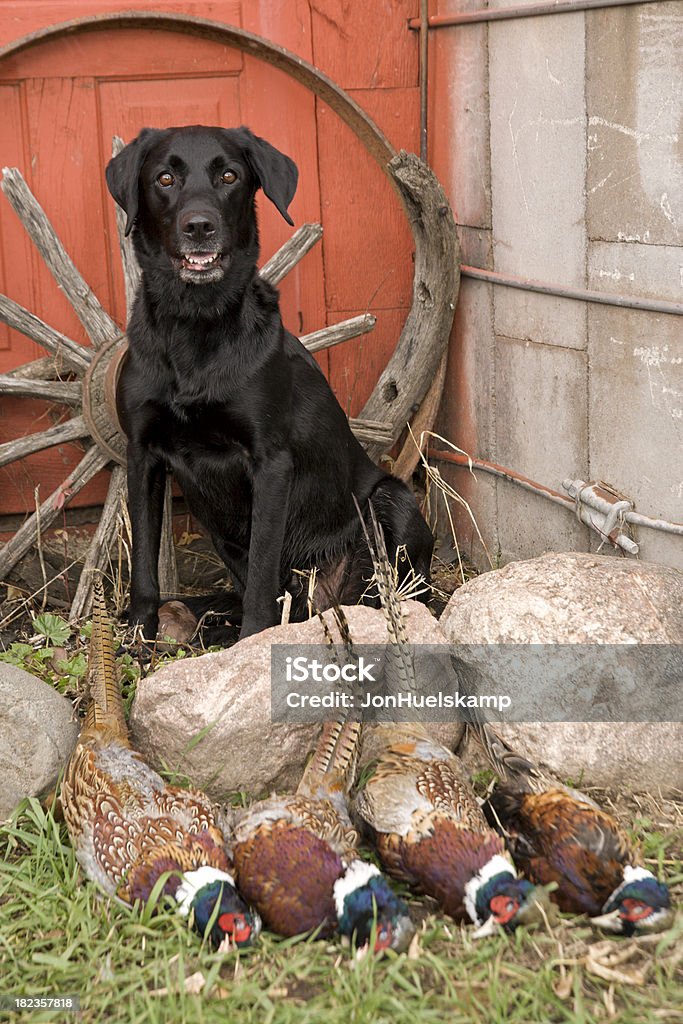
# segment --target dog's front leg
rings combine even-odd
[[[133,538],[131,581],[131,597],[129,619],[131,625],[141,624],[144,638],[151,643],[156,639],[158,624],[159,592],[158,567],[166,472],[164,463],[141,444],[129,443],[127,460],[128,502]]]
[[[260,631],[279,622],[280,616],[277,601],[281,585],[281,565],[284,536],[287,521],[293,466],[291,454],[287,451],[280,451],[256,461],[253,469],[251,525],[247,583],[243,599],[243,621],[240,633],[240,639]]]

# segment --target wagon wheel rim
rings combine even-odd
[[[330,79],[300,57],[246,31],[209,20],[170,14],[130,12],[77,19],[35,32],[0,49],[0,61],[34,45],[74,32],[116,27],[146,27],[190,33],[232,45],[287,72],[325,101],[351,128],[388,177],[400,198],[416,243],[412,306],[396,347],[358,419],[350,424],[375,460],[391,447],[424,401],[423,418],[434,416],[443,385],[447,342],[451,329],[459,281],[459,260],[454,221],[447,198],[432,172],[413,155],[396,151],[360,107]],[[0,551],[0,580],[5,577],[72,496],[78,493],[93,476],[112,461],[116,462],[100,521],[87,555],[70,614],[75,620],[90,609],[92,572],[105,560],[115,532],[117,515],[125,490],[125,444],[116,415],[114,399],[116,374],[125,350],[125,337],[77,271],[18,170],[6,168],[0,184],[90,336],[94,349],[87,349],[48,326],[5,296],[0,296],[0,318],[42,345],[77,378],[69,394],[65,384],[36,378],[32,393],[26,381],[34,363],[0,378],[0,394],[34,394],[43,383],[42,397],[78,408],[78,378],[82,378],[82,411],[56,430],[44,431],[27,444],[36,452],[68,440],[94,440],[77,466]],[[276,284],[323,234],[319,225],[304,225],[260,271]],[[371,330],[376,320],[369,314],[302,338],[312,352]],[[163,591],[176,592],[177,580],[170,530],[170,489],[168,485],[160,574]],[[128,309],[140,275],[130,241],[123,234],[122,210],[116,209]],[[404,446],[398,461],[403,477],[409,475],[419,456],[412,440]],[[0,466],[14,460],[11,442],[0,447]],[[54,251],[48,260],[41,231],[45,231]],[[115,152],[124,144],[115,139]],[[416,362],[416,350],[424,357]]]

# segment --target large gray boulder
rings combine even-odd
[[[515,678],[515,657],[486,655],[485,644],[583,644],[574,661],[572,675],[559,681],[553,699],[569,699],[578,694],[590,705],[592,692],[601,701],[609,691],[603,680],[596,682],[596,665],[612,661],[611,675],[618,680],[619,692],[641,697],[658,711],[652,717],[662,718],[661,705],[676,709],[676,694],[672,687],[671,663],[681,665],[681,654],[675,646],[683,644],[683,572],[669,567],[630,560],[579,553],[562,553],[514,563],[471,580],[453,595],[440,623],[449,641],[466,647],[458,648],[479,692],[499,692],[502,684],[511,689],[530,685],[528,676]],[[494,724],[501,736],[521,754],[545,765],[563,780],[633,792],[651,790],[667,793],[683,788],[683,728],[679,721],[645,721],[641,710],[637,721],[533,722],[508,721]],[[611,653],[604,650],[591,657],[585,645],[631,645]],[[644,645],[672,645],[659,655]]]
[[[178,770],[215,799],[224,799],[230,794],[244,791],[255,797],[274,790],[295,788],[321,728],[315,724],[287,724],[271,722],[271,644],[309,645],[323,643],[323,634],[317,618],[307,622],[275,627],[241,641],[226,651],[166,665],[139,683],[130,721],[134,745],[154,767]],[[362,607],[345,608],[355,644],[385,644],[387,639],[385,621],[382,612]],[[443,644],[439,625],[424,606],[415,602],[403,603],[408,634],[412,643]],[[464,731],[461,723],[433,726],[435,735],[452,747],[458,744]]]
[[[502,569],[482,574],[455,591],[441,619],[441,626],[448,639],[455,643],[644,643],[683,644],[683,572],[667,566],[620,558],[582,553],[553,553],[529,560],[510,563]]]
[[[43,797],[54,787],[59,774],[75,745],[79,733],[71,702],[46,683],[19,668],[0,661],[0,776],[2,783],[0,790],[0,821],[6,820],[23,798],[31,796]]]

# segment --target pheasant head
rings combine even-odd
[[[517,877],[514,867],[506,857],[497,854],[493,856],[465,886],[464,904],[470,918],[479,928],[475,935],[479,937],[491,934],[499,927],[508,932],[514,931],[519,926],[537,922],[552,913],[547,891],[542,887],[534,885],[525,879]]]
[[[204,866],[184,874],[175,894],[179,913],[183,916],[193,915],[193,926],[201,936],[205,935],[209,926],[213,922],[208,936],[212,944],[217,947],[226,940],[238,947],[251,945],[256,941],[261,929],[261,920],[257,912],[250,908],[238,894],[232,875],[209,866]]]
[[[601,928],[628,936],[641,933],[664,931],[673,921],[674,913],[668,888],[664,883],[660,883],[651,872],[644,868],[625,865],[623,873],[624,881],[612,894],[604,905],[602,915],[591,919],[591,923]]]
[[[385,878],[375,866],[359,860],[352,862],[344,874],[334,885],[334,896],[340,933],[349,939],[354,938],[358,947],[368,946],[374,932],[374,952],[380,952],[389,948],[401,953],[406,950],[414,934],[414,927],[410,919],[406,903],[394,892]]]

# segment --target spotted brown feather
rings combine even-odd
[[[194,872],[203,871],[194,896],[187,904],[195,913],[195,925],[200,932],[216,906],[225,913],[226,922],[234,911],[239,919],[238,942],[247,943],[258,934],[260,923],[236,892],[230,872],[232,865],[226,849],[226,838],[217,823],[212,806],[204,794],[167,785],[130,746],[113,651],[113,640],[100,580],[95,580],[89,669],[90,706],[75,750],[67,765],[60,791],[64,815],[78,861],[88,877],[107,893],[128,904],[147,901],[161,876],[166,875],[162,894],[173,898]],[[217,943],[230,934],[214,924],[210,938]]]
[[[391,874],[438,900],[443,909],[458,921],[468,919],[479,924],[494,919],[510,929],[516,927],[517,911],[524,912],[526,922],[542,916],[535,903],[546,904],[545,894],[533,894],[531,885],[517,878],[511,859],[506,855],[503,841],[487,824],[457,756],[428,735],[423,725],[395,723],[376,725],[373,749],[381,749],[373,770],[366,778],[355,798],[355,811],[374,839],[383,866]],[[380,527],[373,516],[374,538],[367,537],[387,627],[386,673],[397,693],[417,690],[414,661],[408,643],[399,597]],[[514,910],[502,918],[495,909],[505,891],[505,906],[512,905]]]

